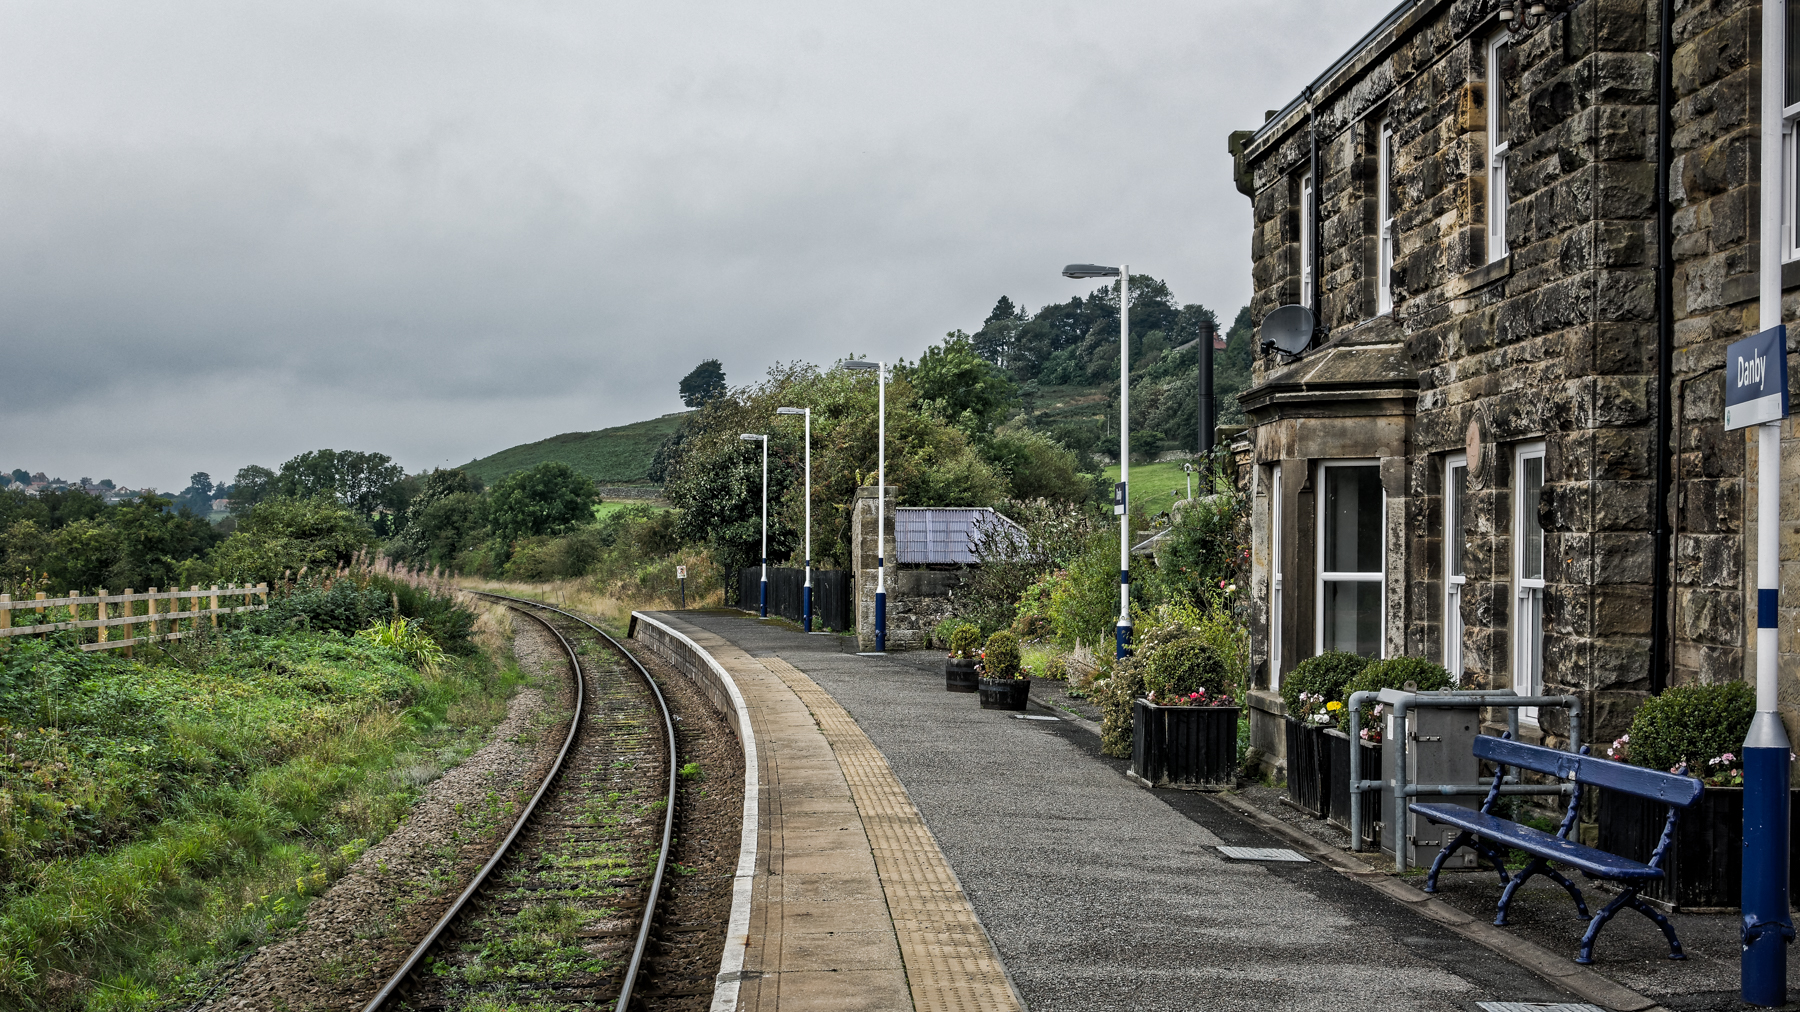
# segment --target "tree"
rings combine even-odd
[[[986,449],[986,455],[1010,479],[1012,499],[1021,500],[1049,499],[1079,505],[1091,499],[1092,483],[1078,473],[1076,454],[1044,433],[1014,429],[1010,425],[992,439]]]
[[[727,390],[725,375],[720,360],[709,359],[700,363],[696,368],[680,381],[679,392],[683,403],[690,408],[699,408],[724,395]]]
[[[23,485],[29,485],[31,480],[31,476],[29,472],[21,468],[16,468],[11,471],[11,477],[15,483]]]
[[[971,341],[960,332],[951,332],[941,344],[927,349],[916,365],[903,370],[918,397],[920,408],[971,435],[986,432],[1018,403],[1017,388],[1007,375],[977,352]]]
[[[190,485],[176,497],[175,502],[180,506],[188,509],[195,514],[204,516],[211,511],[211,502],[214,497],[214,487],[208,472],[195,472],[190,478]]]
[[[365,521],[328,494],[308,498],[278,497],[266,499],[240,521],[238,528],[215,551],[213,559],[218,579],[254,582],[279,580],[284,573],[297,573],[302,566],[333,569],[351,560],[372,538]]]
[[[565,463],[550,461],[505,477],[495,485],[489,499],[489,518],[497,534],[509,538],[557,533],[575,524],[592,518],[592,506],[598,497],[594,483]]]
[[[273,470],[257,465],[252,465],[239,469],[233,483],[231,511],[235,516],[243,516],[263,500],[276,494],[277,475]]]
[[[147,494],[117,508],[113,521],[120,538],[120,558],[109,579],[135,587],[156,586],[160,588],[175,588],[191,562],[212,547],[216,536],[204,519],[186,510],[171,513],[172,500]]]

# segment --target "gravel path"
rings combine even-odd
[[[360,1009],[405,957],[489,855],[560,750],[570,706],[566,656],[558,643],[535,622],[519,618],[514,625],[514,652],[522,668],[554,689],[524,688],[510,700],[507,715],[482,748],[430,783],[408,817],[389,835],[369,849],[328,892],[310,905],[302,925],[287,937],[261,948],[243,967],[225,995],[205,1007],[210,1012],[241,1009],[328,1010]],[[434,766],[407,772],[415,776],[434,776]]]

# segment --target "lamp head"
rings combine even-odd
[[[775,413],[783,415],[805,415],[809,410],[805,408],[785,407],[778,407]]]
[[[858,360],[850,360],[839,364],[842,369],[853,371],[872,371],[880,368],[880,363]]]
[[[743,433],[739,438],[746,441],[752,441],[765,440],[768,436],[760,434]]]
[[[1062,274],[1065,278],[1076,279],[1084,279],[1108,277],[1118,277],[1120,273],[1119,268],[1092,264],[1069,264],[1062,270]]]

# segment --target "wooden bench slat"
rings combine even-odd
[[[1446,824],[1475,833],[1492,842],[1522,850],[1534,855],[1557,861],[1598,877],[1617,879],[1649,880],[1662,879],[1664,872],[1648,865],[1586,846],[1522,824],[1455,805],[1414,803],[1408,808],[1436,823]]]
[[[1703,786],[1698,779],[1658,771],[1592,756],[1584,756],[1521,742],[1484,735],[1475,739],[1473,753],[1478,758],[1531,770],[1584,784],[1621,792],[1680,807],[1690,806],[1702,796]]]

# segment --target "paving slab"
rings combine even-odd
[[[1194,793],[1145,791],[1123,778],[1124,763],[1099,755],[1095,736],[1067,721],[1031,721],[979,708],[977,695],[943,692],[941,659],[922,654],[866,657],[843,653],[833,637],[808,636],[728,612],[664,613],[730,642],[800,687],[815,715],[828,706],[797,680],[803,676],[845,714],[890,771],[945,859],[1026,1005],[1032,1010],[1359,1009],[1461,1011],[1478,1001],[1562,1002],[1575,996],[1432,920],[1315,862],[1270,864],[1226,861],[1215,849],[1222,844],[1259,847],[1288,846],[1288,841]],[[865,807],[862,821],[872,841],[883,822]],[[820,723],[828,738],[848,733]]]

